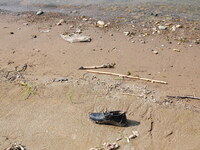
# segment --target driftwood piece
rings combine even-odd
[[[154,83],[167,84],[167,82],[163,81],[150,79],[146,78],[137,77],[133,76],[120,74],[108,72],[97,71],[91,70],[87,70],[87,72],[92,73],[102,74],[107,75],[119,76],[120,77],[134,79],[141,80]]]
[[[81,70],[91,69],[95,69],[108,68],[114,68],[116,64],[114,63],[108,64],[110,63],[106,64],[105,64],[97,66],[82,66],[78,69]]]
[[[188,96],[167,96],[167,98],[171,98],[180,99],[189,99],[200,100],[200,97]]]

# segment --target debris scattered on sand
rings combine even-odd
[[[66,22],[64,19],[62,19],[57,23],[55,24],[59,26],[60,25],[61,25]]]
[[[110,63],[106,64],[105,64],[97,66],[82,66],[78,69],[80,70],[93,69],[107,68],[114,68],[116,64],[114,63],[108,64]]]
[[[26,150],[26,147],[20,144],[15,143],[13,144],[9,147],[4,150]]]
[[[147,81],[153,83],[167,84],[167,82],[163,81],[150,79],[146,78],[143,78],[135,76],[130,76],[116,73],[108,72],[97,71],[91,70],[87,70],[87,72],[92,73],[102,74],[107,75],[120,76],[118,77],[128,78],[140,80]]]
[[[71,43],[80,42],[91,42],[92,39],[88,36],[81,35],[77,34],[72,34],[66,35],[60,34],[61,38],[62,38],[67,41]]]
[[[42,15],[44,12],[41,10],[40,10],[36,12],[36,15]]]

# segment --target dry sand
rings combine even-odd
[[[199,68],[200,60],[200,49],[199,45],[192,43],[182,43],[179,45],[177,41],[172,40],[171,44],[166,39],[164,34],[143,37],[135,36],[132,40],[128,40],[128,38],[123,32],[130,31],[130,27],[122,27],[118,28],[111,24],[109,28],[102,29],[94,26],[94,20],[84,21],[63,15],[57,14],[45,14],[40,16],[36,16],[29,13],[17,16],[12,14],[2,13],[0,17],[0,73],[1,77],[0,96],[0,149],[4,149],[12,143],[20,143],[26,146],[28,150],[56,150],[60,149],[64,150],[85,150],[95,147],[101,147],[104,142],[115,142],[118,137],[123,139],[118,142],[122,150],[200,150],[200,118],[199,114],[200,108],[200,104],[198,100],[170,100],[165,97],[168,95],[191,95],[200,96],[200,72]],[[91,122],[88,118],[88,113],[93,112],[105,111],[107,110],[120,110],[127,111],[127,117],[129,120],[129,127],[116,127],[105,125],[98,125]],[[124,74],[130,72],[133,76],[137,76],[166,81],[169,84],[165,85],[115,77],[92,74],[85,74],[86,71],[77,70],[81,66],[99,65],[108,63],[116,63],[115,69],[100,69],[106,71]],[[69,43],[63,40],[58,34],[67,33],[73,33],[79,25],[82,30],[84,35],[89,35],[93,41],[86,43]],[[24,76],[14,81],[10,81],[5,76],[6,74],[10,77],[16,73],[15,69],[20,70],[25,63],[28,68],[20,73]],[[129,136],[133,130],[139,131],[139,136],[128,143],[125,137]],[[54,25],[63,17],[67,21],[60,26]],[[25,82],[28,86],[21,86],[20,81]],[[40,32],[42,30],[51,30],[48,33]],[[154,54],[152,50],[158,51],[158,54]],[[177,48],[180,52],[172,50]],[[7,71],[12,71],[9,76]],[[128,93],[131,95],[125,95],[122,93]],[[66,80],[61,82],[59,79]]]

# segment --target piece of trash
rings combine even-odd
[[[45,33],[49,33],[51,31],[49,30],[40,30],[40,32]]]
[[[72,34],[66,35],[60,34],[61,38],[62,38],[67,41],[71,43],[80,42],[91,42],[92,39],[88,36],[81,35],[77,34]]]
[[[40,10],[36,12],[36,15],[42,15],[44,12],[41,10]]]
[[[126,112],[120,111],[111,111],[109,112],[105,112],[95,113],[91,113],[89,114],[89,118],[93,121],[98,124],[108,124],[118,126],[126,126],[128,123],[126,116]]]
[[[66,22],[64,19],[62,19],[57,23],[55,24],[59,26],[60,25],[61,25]]]
[[[165,26],[160,25],[157,27],[161,30],[166,30],[168,28]]]
[[[15,143],[13,144],[9,147],[4,150],[26,150],[26,147],[20,144]]]
[[[97,21],[97,23],[96,23],[98,27],[99,27],[103,28],[105,24],[105,22],[103,21],[99,21],[101,20]]]

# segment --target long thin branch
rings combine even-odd
[[[120,76],[121,77],[134,79],[146,81],[150,82],[155,83],[167,84],[167,82],[163,81],[150,79],[146,78],[137,77],[133,76],[120,74],[109,72],[95,71],[91,70],[87,70],[87,72],[101,74],[107,75]]]
[[[113,64],[105,64],[97,66],[82,66],[78,69],[81,70],[91,69],[95,69],[108,68],[114,68],[115,64],[116,63],[111,63]]]
[[[167,96],[167,98],[171,98],[182,99],[191,99],[200,100],[200,97],[188,96]]]

